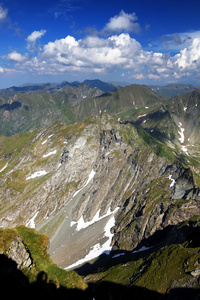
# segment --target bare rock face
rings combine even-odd
[[[24,269],[22,268],[27,267],[29,268],[32,264],[32,259],[27,247],[25,245],[22,240],[20,236],[19,235],[14,238],[6,252],[7,257],[11,259],[16,262],[17,266],[20,269]]]
[[[189,168],[185,168],[180,162],[175,161],[172,165],[168,165],[162,174],[155,176],[158,178],[145,183],[145,185],[140,185],[136,191],[126,200],[124,207],[117,219],[116,225],[114,229],[115,233],[113,240],[113,245],[114,249],[123,249],[130,250],[136,247],[143,240],[147,239],[157,231],[160,231],[167,227],[176,225],[180,222],[185,221],[196,215],[200,214],[200,196],[199,189],[195,187],[193,175]]]

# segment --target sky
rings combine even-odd
[[[86,79],[99,79],[105,81],[125,82],[142,84],[163,85],[174,83],[187,83],[200,85],[200,0],[194,0],[187,1],[173,0],[164,1],[158,0],[95,0],[1,0],[0,5],[0,88],[4,88],[31,83],[60,82],[65,81],[82,81]]]

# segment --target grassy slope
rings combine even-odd
[[[154,105],[160,102],[165,99],[161,96],[156,94],[146,86],[136,85],[132,85],[124,88],[121,88],[111,92],[106,93],[98,97],[90,99],[83,101],[78,105],[73,108],[74,114],[76,120],[82,120],[92,115],[98,114],[99,112],[106,110],[109,114],[113,115],[121,113],[130,110],[141,107],[150,106]]]
[[[48,246],[49,241],[47,235],[38,235],[35,229],[29,229],[24,226],[20,226],[14,229],[0,229],[0,252],[5,253],[13,239],[14,239],[16,235],[20,235],[24,243],[27,247],[30,253],[33,260],[33,265],[29,269],[25,268],[21,271],[28,277],[30,282],[35,282],[39,273],[43,271],[47,274],[48,281],[54,282],[57,286],[62,286],[69,289],[77,288],[78,289],[84,290],[88,287],[83,281],[79,275],[73,271],[68,272],[60,268],[52,262],[46,250]]]

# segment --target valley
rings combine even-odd
[[[48,237],[49,241],[46,249],[52,261],[67,273],[73,269],[85,278],[78,281],[83,290],[88,288],[91,297],[109,299],[109,293],[116,299],[123,299],[127,288],[145,289],[154,293],[153,299],[175,299],[173,295],[179,295],[177,289],[185,289],[185,297],[177,299],[187,299],[187,290],[198,296],[200,269],[199,261],[200,245],[199,239],[200,193],[200,90],[196,89],[189,93],[168,98],[143,85],[132,85],[104,92],[85,81],[84,85],[67,85],[63,91],[60,85],[54,88],[53,92],[26,90],[19,93],[8,91],[0,93],[0,115],[2,121],[0,127],[0,227],[4,230],[10,228],[22,238],[24,244],[29,248],[25,235],[26,230]],[[3,245],[1,254],[6,254],[7,246]],[[119,289],[119,295],[114,294],[116,285]],[[23,225],[26,229],[16,229]]]

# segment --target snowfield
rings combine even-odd
[[[91,221],[85,222],[83,218],[83,216],[81,216],[81,218],[76,222],[72,221],[70,225],[71,228],[73,226],[76,225],[76,230],[79,231],[82,229],[86,228],[91,225],[112,214],[114,213],[112,212],[111,212],[110,208],[109,208],[106,214],[100,217],[100,208],[97,212]]]
[[[105,243],[101,245],[100,243],[95,244],[87,255],[82,259],[81,259],[74,263],[66,267],[65,269],[71,269],[86,262],[96,258],[103,254],[105,254],[109,255],[112,248],[111,244],[113,235],[115,235],[111,233],[111,229],[115,224],[115,218],[114,216],[116,212],[117,212],[119,208],[117,207],[112,213],[110,209],[111,208],[109,208],[107,213],[99,219],[106,217],[110,214],[112,214],[112,216],[108,221],[105,227],[104,228],[104,237],[106,237],[108,238],[106,242]],[[95,217],[96,219],[97,213],[93,219],[93,222]],[[86,222],[88,223],[92,222],[90,221],[91,222]]]

